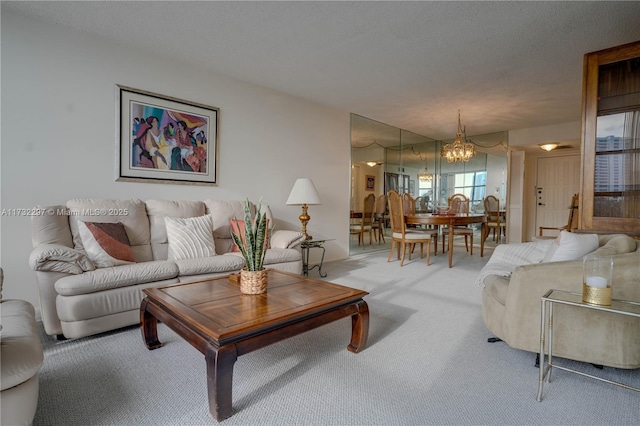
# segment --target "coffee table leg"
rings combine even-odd
[[[362,300],[357,303],[358,313],[352,315],[352,332],[351,341],[347,348],[350,352],[357,353],[364,349],[368,338],[369,324],[369,311],[367,303]]]
[[[205,357],[207,368],[207,375],[209,406],[210,412],[219,422],[229,417],[233,414],[232,407],[232,390],[233,368],[237,358],[237,353],[235,345],[232,345],[219,348],[210,347],[206,352]]]
[[[140,307],[140,316],[141,330],[144,342],[149,350],[157,349],[163,345],[158,339],[157,332],[157,318],[147,311],[147,307],[150,302],[148,298],[144,298]]]

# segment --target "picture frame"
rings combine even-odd
[[[217,186],[218,166],[218,130],[219,108],[125,86],[116,85],[116,121],[117,181],[174,184],[204,185]]]
[[[375,176],[371,175],[366,175],[366,188],[365,186],[366,191],[374,191],[375,189]]]

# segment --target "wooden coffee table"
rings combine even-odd
[[[146,346],[151,350],[162,347],[157,335],[157,321],[161,321],[206,356],[208,395],[210,413],[220,421],[232,415],[232,381],[234,364],[239,356],[342,318],[352,316],[352,329],[351,340],[347,348],[350,352],[359,353],[367,343],[369,319],[368,305],[362,298],[367,292],[302,276],[270,269],[267,293],[260,295],[244,295],[239,292],[239,286],[227,277],[223,277],[197,282],[175,284],[161,287],[143,289],[145,296],[140,307],[141,330]]]

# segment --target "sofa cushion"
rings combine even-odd
[[[206,212],[212,216],[214,238],[216,239],[221,238],[230,239],[231,237],[230,219],[240,219],[244,217],[244,207],[242,201],[234,200],[212,200],[208,199],[204,201],[206,208]]]
[[[79,221],[79,232],[86,252],[89,257],[97,267],[109,267],[132,263],[136,262],[135,261],[125,227],[122,223],[109,223],[85,222]]]
[[[125,287],[145,283],[165,280],[177,277],[179,272],[177,265],[171,261],[151,261],[106,268],[101,268],[78,275],[74,275],[63,277],[56,281],[54,286],[58,294],[65,296],[69,296],[97,292],[120,287]]]
[[[272,249],[268,249],[265,255],[264,264],[266,266],[279,263],[283,263],[300,261],[302,259],[300,251],[293,249],[270,248]]]
[[[211,216],[205,215],[203,216],[188,218],[177,218],[165,217],[166,228],[168,241],[168,260],[193,259],[214,256],[216,255]]]
[[[579,259],[585,255],[594,251],[599,247],[598,234],[580,234],[568,232],[563,230],[554,241],[542,262],[553,262],[573,260]]]
[[[33,215],[31,218],[32,240],[32,246],[36,247],[43,244],[58,244],[73,248],[73,240],[69,225],[69,217],[67,207],[63,205],[55,205],[53,206],[38,206],[35,208],[46,213],[42,215]]]
[[[35,309],[30,303],[20,300],[5,300],[0,305],[2,329],[0,333],[0,348],[1,370],[0,383],[2,391],[23,383],[38,373],[43,362],[43,351],[35,319]]]
[[[600,235],[599,240],[601,246],[593,252],[594,255],[607,256],[611,256],[633,252],[637,250],[638,245],[638,241],[631,237],[625,234],[611,234],[607,235]]]
[[[225,254],[217,256],[177,260],[175,262],[178,267],[180,277],[203,274],[216,273],[230,273],[238,271],[245,266],[244,258],[229,254]]]
[[[125,226],[135,258],[137,262],[151,261],[153,257],[151,250],[149,221],[144,202],[138,199],[122,200],[100,199],[75,199],[67,201],[69,220],[74,246],[77,250],[84,250],[78,224],[82,221],[109,223],[121,222]]]
[[[154,260],[168,260],[168,243],[166,229],[165,217],[185,218],[202,216],[206,214],[204,201],[192,201],[156,200],[147,200],[145,203],[149,220],[151,243]]]

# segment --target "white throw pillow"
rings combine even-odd
[[[213,224],[211,215],[205,215],[203,216],[188,218],[177,218],[165,217],[165,221],[168,241],[168,259],[172,260],[189,259],[216,256],[213,234]]]
[[[599,248],[599,242],[597,234],[580,234],[568,232],[563,230],[560,234],[554,241],[542,262],[555,262],[579,259],[585,255],[594,251]]]

